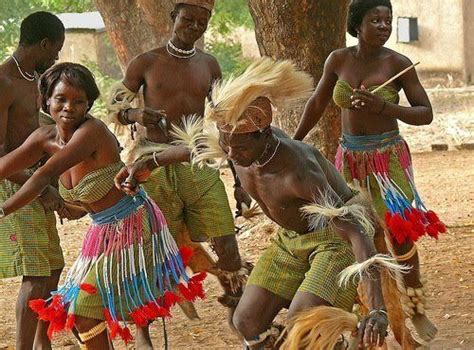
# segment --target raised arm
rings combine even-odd
[[[51,182],[53,178],[57,177],[70,168],[88,158],[96,151],[98,144],[103,138],[103,133],[95,120],[88,120],[76,131],[70,141],[60,151],[55,154],[41,167],[37,170],[15,194],[2,204],[5,216],[26,205],[36,198]],[[15,163],[16,159],[25,154],[26,148],[23,146],[8,154],[4,165]],[[26,147],[30,148],[31,144]]]
[[[331,97],[333,89],[336,83],[338,78],[335,72],[337,61],[337,54],[334,52],[330,54],[325,63],[323,73],[313,94],[307,102],[301,119],[293,139],[301,141],[318,122],[322,116]]]

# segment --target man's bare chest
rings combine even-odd
[[[7,133],[7,141],[9,148],[16,148],[28,138],[31,133],[39,127],[39,106],[38,95],[36,91],[22,90],[23,94],[17,94],[13,104],[10,106],[8,114]]]
[[[210,73],[207,69],[195,69],[174,67],[172,66],[160,69],[160,72],[155,71],[151,72],[145,76],[145,90],[147,95],[164,96],[174,96],[175,94],[206,97],[211,89],[212,77]]]

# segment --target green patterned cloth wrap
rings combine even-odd
[[[356,295],[356,284],[350,284],[346,287],[339,286],[338,281],[339,273],[356,261],[350,245],[337,235],[331,227],[315,231],[301,234],[281,228],[269,247],[259,259],[248,280],[248,284],[259,286],[291,302],[297,291],[309,292],[329,302],[332,306],[351,311]]]
[[[171,233],[175,238],[186,226],[189,230],[191,240],[198,242],[203,242],[215,237],[234,235],[234,222],[224,185],[220,179],[218,170],[207,167],[202,168],[186,163],[177,163],[155,169],[143,187],[151,198],[157,203],[164,215]],[[170,145],[153,144],[165,148]]]
[[[62,197],[65,201],[72,202],[93,203],[98,201],[106,196],[114,186],[114,177],[124,165],[123,162],[120,161],[95,170],[88,173],[80,180],[78,184],[71,189],[65,188],[63,184],[59,181],[59,191]]]
[[[45,210],[39,200],[34,201],[4,218],[0,220],[0,278],[6,278],[20,276],[51,276],[51,271],[60,270],[64,267],[64,260],[59,239],[54,212]],[[0,202],[4,202],[18,191],[21,186],[7,180],[2,180],[0,183]],[[31,174],[35,171],[32,169],[27,171]]]
[[[336,104],[340,107],[345,109],[349,109],[353,107],[351,97],[353,94],[353,89],[348,82],[342,80],[338,80],[334,88],[333,93],[333,99]],[[398,104],[399,98],[398,91],[394,88],[390,86],[386,86],[375,92],[375,94],[383,99],[388,102]],[[367,90],[372,91],[379,86],[371,86]]]

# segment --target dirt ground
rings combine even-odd
[[[439,328],[438,338],[431,344],[430,349],[474,349],[474,186],[474,151],[463,151],[455,150],[446,152],[426,152],[413,154],[417,186],[427,206],[437,211],[449,228],[449,233],[440,237],[439,241],[423,238],[419,245],[423,271],[428,280],[429,302],[431,306],[429,314]],[[196,304],[201,320],[188,321],[180,310],[176,309],[173,318],[166,323],[170,349],[241,349],[239,342],[226,328],[226,310],[217,303],[216,298],[220,293],[217,282],[212,276],[206,281],[207,299]],[[447,142],[452,150],[461,141],[472,141],[473,124],[471,110],[474,105],[471,98],[474,92],[464,89],[461,95],[469,97],[455,101],[447,94],[441,94],[437,91],[431,92],[437,114],[435,122],[430,127],[416,128],[403,126],[402,130],[415,152],[427,151],[432,143]],[[0,280],[0,349],[14,349],[15,325],[15,302],[20,282],[19,278]],[[267,245],[275,227],[267,218],[259,217],[253,222],[237,222],[243,229],[239,242],[242,254],[247,259],[255,262]],[[82,238],[88,224],[88,218],[73,222],[65,222],[59,229],[68,269],[78,254]],[[53,349],[77,349],[74,339],[68,335],[63,335],[54,341]],[[161,323],[155,321],[150,330],[157,349],[163,348],[163,335]],[[225,170],[223,176],[230,194],[231,184],[229,172]],[[118,349],[124,348],[121,343],[115,343]]]

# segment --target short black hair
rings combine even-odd
[[[47,105],[47,101],[52,95],[54,88],[60,81],[64,81],[75,87],[83,90],[86,94],[88,101],[88,111],[92,108],[93,104],[100,94],[93,73],[86,67],[80,64],[68,62],[64,62],[55,65],[48,69],[41,77],[39,81],[39,92],[40,90],[42,108],[44,112],[49,113],[49,106]]]
[[[24,19],[21,24],[19,45],[30,46],[35,44],[46,38],[52,42],[56,42],[64,37],[65,27],[58,17],[51,13],[43,11],[39,11],[31,14]]]
[[[390,0],[352,0],[350,4],[347,19],[347,31],[352,37],[357,37],[357,28],[361,25],[363,18],[368,11],[373,8],[379,6],[384,6],[389,8],[392,13],[392,6]]]

